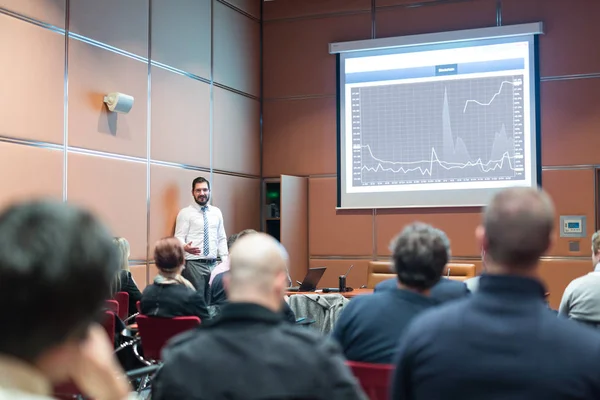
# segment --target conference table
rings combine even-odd
[[[289,296],[298,295],[321,294],[340,294],[344,297],[350,299],[356,296],[367,294],[372,294],[374,289],[360,288],[347,292],[340,293],[338,292],[332,292],[324,293],[321,288],[311,292],[297,292],[289,291],[285,294]]]

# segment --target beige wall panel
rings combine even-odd
[[[16,144],[0,142],[0,185],[3,189],[0,193],[0,210],[14,202],[37,198],[62,200],[63,184],[63,152],[59,150],[54,150]]]
[[[129,241],[131,248],[131,259],[145,259],[146,251],[147,210],[146,191],[146,164],[104,157],[93,156],[82,154],[68,153],[67,188],[68,202],[84,206],[95,212],[109,227],[114,235],[124,237]]]
[[[195,166],[210,167],[210,86],[203,82],[156,67],[152,67],[152,103],[151,158],[155,160],[168,161]]]
[[[340,255],[347,256],[371,256],[373,252],[373,219],[372,210],[336,210],[337,190],[337,178],[310,178],[309,183],[309,249],[312,257],[325,256],[336,256]]]
[[[218,2],[214,2],[214,71],[214,81],[243,92],[256,96],[260,96],[260,23],[255,21],[232,9]]]
[[[177,0],[177,6],[173,6],[173,0],[152,0],[151,21],[151,56],[153,60],[210,80],[211,34],[211,1],[205,0]]]
[[[261,183],[259,179],[246,178],[220,174],[213,174],[212,199],[212,204],[220,208],[223,214],[224,222],[227,236],[245,229],[260,230],[260,187]]]
[[[147,284],[147,272],[148,268],[147,265],[131,265],[130,268],[133,278],[136,284],[140,291],[143,291]]]
[[[311,99],[270,101],[264,103],[263,126],[263,177],[277,177],[281,174],[297,175],[328,174],[336,173],[336,99],[332,97]]]
[[[9,10],[46,23],[62,28],[65,26],[66,4],[66,0],[0,0],[0,7],[3,7]]]
[[[46,142],[63,143],[64,131],[63,127],[64,115],[64,62],[65,36],[20,20],[0,14],[0,54],[5,55],[0,76],[0,135]]]
[[[119,0],[76,0],[70,2],[70,14],[69,29],[75,33],[147,58],[148,45],[149,0],[129,0],[125,1]]]
[[[278,0],[280,1],[264,2],[264,20],[287,18],[292,18],[313,15],[317,15],[348,12],[359,11],[366,11],[370,10],[371,4],[371,0],[305,0],[301,1],[295,0]]]
[[[260,18],[260,11],[262,0],[224,0],[229,4],[251,15],[256,18]]]
[[[311,258],[309,262],[310,268],[326,266],[327,268],[321,280],[318,285],[318,288],[331,287],[335,288],[339,287],[339,276],[347,273],[351,265],[354,265],[351,272],[347,277],[346,285],[355,289],[367,284],[368,266],[369,260],[363,259],[351,260],[353,259],[325,259]]]
[[[147,129],[147,64],[76,40],[71,39],[69,43],[69,80],[68,113],[69,129],[68,140],[70,146],[141,157],[146,157]],[[134,97],[134,106],[128,114],[109,112],[103,101],[105,95],[111,92],[120,92]]]
[[[336,95],[336,57],[328,52],[328,44],[334,42],[371,39],[371,13],[362,13],[314,19],[301,19],[290,21],[267,22],[263,25],[263,72],[264,80],[263,89],[265,98],[277,98],[293,96],[320,95]]]
[[[260,175],[260,102],[221,88],[215,87],[214,92],[213,169],[256,175]]]
[[[210,176],[209,172],[202,172],[173,167],[162,166],[158,165],[151,165],[150,170],[150,215],[149,238],[149,252],[148,259],[153,259],[154,244],[162,237],[173,236],[177,214],[182,208],[192,204],[194,200],[192,196],[191,189],[192,182],[196,177],[202,176],[209,180]]]

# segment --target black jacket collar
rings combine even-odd
[[[260,305],[252,303],[227,303],[222,307],[220,316],[211,321],[210,326],[222,325],[230,323],[240,323],[238,322],[254,323],[259,322],[271,324],[277,324],[282,322],[282,314],[274,312]]]
[[[489,275],[485,274],[481,276],[479,284],[479,291],[483,293],[487,293],[499,296],[513,297],[513,296],[544,299],[546,291],[544,285],[536,279],[516,276],[502,275]]]

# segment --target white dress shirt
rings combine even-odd
[[[228,257],[227,238],[223,222],[223,217],[219,208],[211,205],[207,205],[208,209],[206,210],[208,221],[209,250],[208,255],[202,254],[204,246],[204,219],[203,212],[200,205],[194,203],[179,212],[176,220],[175,235],[184,245],[192,241],[191,246],[199,248],[201,253],[197,256],[186,252],[185,256],[186,260],[209,259],[216,259],[219,255],[223,261]]]

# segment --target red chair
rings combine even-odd
[[[119,306],[119,310],[118,315],[120,319],[124,321],[128,318],[129,314],[129,294],[126,292],[117,292],[114,296],[114,300],[118,301]]]
[[[106,300],[105,303],[105,308],[113,312],[117,315],[119,315],[119,303],[115,300]]]
[[[116,312],[115,314],[112,310],[110,311],[105,311],[104,320],[103,318],[102,325],[106,331],[110,340],[114,345],[115,341],[115,336],[116,322],[115,317],[116,319]]]
[[[138,330],[144,355],[142,361],[149,365],[159,361],[161,356],[161,350],[170,339],[178,334],[194,328],[201,323],[200,318],[192,316],[169,318],[150,317],[141,314],[136,317],[136,321],[138,326]]]
[[[382,364],[374,364],[351,361],[347,361],[346,363],[351,369],[353,374],[359,381],[364,391],[370,400],[389,400],[390,384],[390,377],[394,369],[394,365]]]

